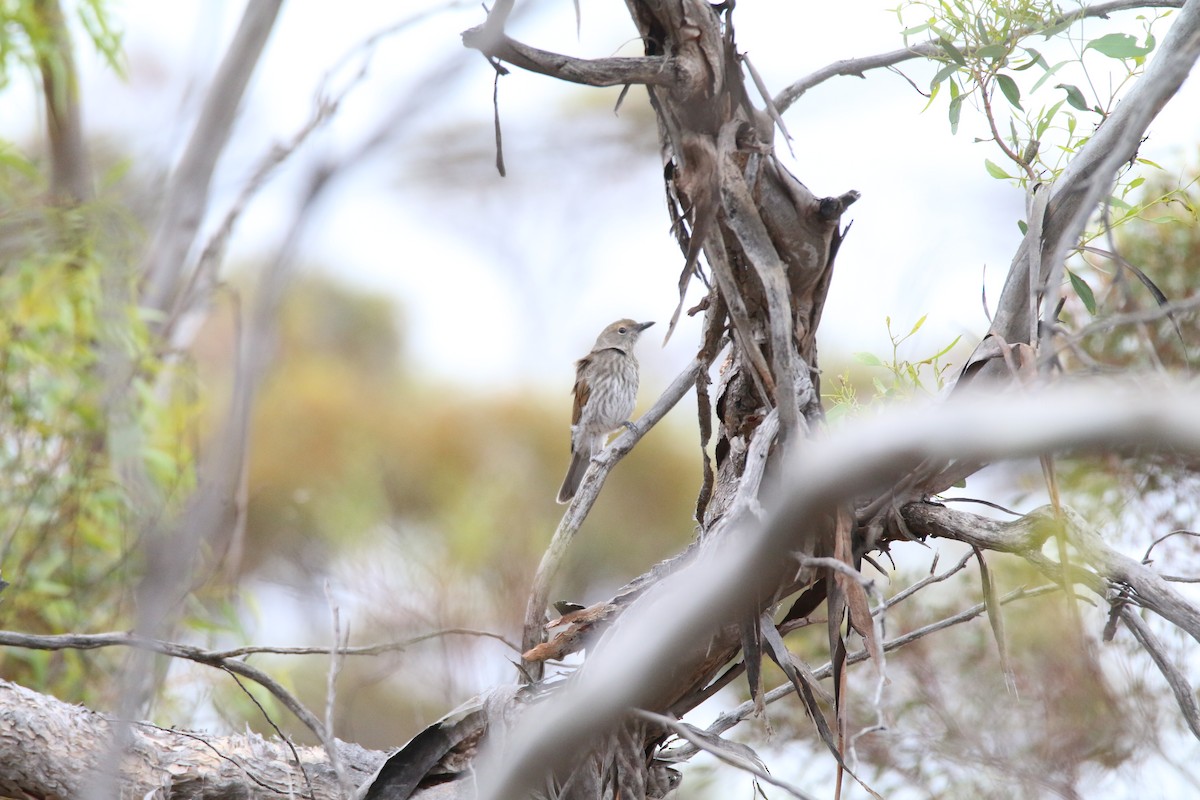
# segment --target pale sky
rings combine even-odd
[[[531,383],[551,389],[570,386],[573,363],[607,322],[626,316],[660,322],[640,347],[651,375],[642,385],[654,393],[694,354],[696,334],[686,321],[665,350],[660,336],[674,308],[681,257],[669,234],[657,153],[649,147],[636,154],[602,145],[606,137],[628,134],[646,116],[611,114],[617,90],[576,87],[517,71],[500,81],[500,107],[509,177],[500,179],[492,166],[492,70],[482,57],[461,47],[458,33],[484,19],[478,4],[464,2],[381,41],[365,76],[330,127],[312,139],[249,210],[232,243],[231,264],[275,248],[294,206],[297,181],[308,164],[352,149],[435,62],[466,59],[458,76],[426,97],[418,113],[396,123],[396,140],[337,184],[302,243],[303,259],[347,281],[387,293],[401,303],[416,364],[442,377],[502,390]],[[844,217],[855,222],[838,260],[820,337],[826,367],[860,349],[890,356],[884,318],[905,330],[924,313],[930,320],[907,355],[925,355],[961,333],[970,345],[987,329],[979,295],[986,266],[988,297],[994,303],[1016,244],[1023,202],[1021,191],[986,175],[982,160],[1003,161],[995,146],[972,141],[986,134],[981,115],[966,107],[958,135],[950,135],[944,94],[923,114],[924,99],[898,74],[876,70],[865,79],[837,77],[801,98],[784,117],[794,140],[795,159],[778,143],[783,162],[820,197],[857,189],[863,197]],[[199,98],[241,13],[242,2],[117,0],[111,6],[126,34],[129,80],[115,78],[86,50],[81,56],[85,122],[91,131],[157,161],[173,158],[185,141]],[[218,219],[260,157],[305,123],[316,88],[332,64],[367,36],[436,3],[344,0],[331,15],[328,3],[286,3],[213,188]],[[901,47],[894,0],[854,0],[840,3],[742,2],[735,12],[738,39],[773,92],[832,61]],[[582,2],[582,34],[577,40],[572,3],[522,0],[534,10],[511,25],[511,34],[538,46],[586,56],[638,53],[626,12],[595,0]],[[1193,78],[1159,119],[1141,153],[1176,172],[1195,157],[1200,93]],[[0,120],[0,136],[27,133],[35,105],[19,79],[5,105],[30,110]],[[1112,30],[1140,31],[1129,14],[1086,24],[1087,39]],[[913,61],[901,69],[925,89],[933,68]],[[1048,105],[1063,92],[1047,87],[1027,104]],[[626,108],[644,102],[644,89],[634,88]],[[1092,52],[1092,69],[1108,65]]]

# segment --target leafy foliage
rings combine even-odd
[[[128,266],[137,226],[102,199],[89,206],[64,209],[38,205],[43,188],[33,164],[13,156],[0,165],[0,196],[13,212],[0,219],[4,266],[0,274],[0,457],[0,561],[11,584],[0,607],[6,625],[31,632],[97,631],[129,626],[140,529],[123,468],[129,464],[147,477],[160,514],[192,485],[194,401],[155,390],[165,368],[145,320],[133,302]],[[6,677],[31,678],[65,696],[82,699],[87,696],[84,662],[69,656],[6,651],[1,662]]]
[[[56,5],[36,0],[3,0],[0,4],[0,91],[10,83],[13,66],[18,66],[33,70],[41,62],[47,63],[53,71],[61,71],[61,51],[56,42],[56,20],[51,18]],[[76,9],[77,17],[96,50],[109,68],[118,74],[123,74],[121,31],[113,22],[106,0],[79,0]]]
[[[957,337],[931,355],[915,360],[902,357],[901,352],[903,345],[920,331],[929,316],[924,314],[905,334],[899,335],[893,329],[890,315],[885,320],[892,349],[891,357],[884,359],[870,352],[854,353],[855,360],[865,366],[885,370],[891,374],[886,379],[875,376],[870,379],[874,401],[884,400],[907,399],[919,394],[933,395],[946,387],[953,365],[943,360],[957,345],[962,337]],[[838,376],[833,392],[824,397],[830,406],[828,414],[834,420],[860,408],[858,393],[848,371]]]

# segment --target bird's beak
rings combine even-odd
[[[634,327],[640,332],[641,332],[654,325],[656,323],[653,321],[649,321],[647,322],[639,323]]]

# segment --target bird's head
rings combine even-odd
[[[653,321],[640,323],[630,319],[621,319],[607,326],[598,337],[593,350],[615,348],[626,352],[630,352],[643,331],[653,325]]]

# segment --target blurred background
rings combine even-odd
[[[253,294],[262,265],[285,244],[295,246],[300,269],[283,298],[278,343],[250,424],[247,522],[189,608],[187,636],[209,646],[330,644],[333,605],[356,645],[434,635],[388,655],[348,660],[338,683],[337,736],[371,747],[394,747],[472,695],[515,677],[520,624],[531,576],[563,510],[553,500],[567,462],[572,367],[606,323],[621,317],[658,321],[639,345],[644,409],[695,354],[699,320],[685,317],[668,344],[661,337],[676,305],[681,257],[668,229],[654,121],[643,90],[633,88],[614,114],[620,90],[577,87],[517,71],[499,80],[498,107],[507,177],[497,175],[492,98],[495,70],[458,35],[484,18],[476,3],[347,1],[285,5],[217,173],[206,232],[212,232],[262,160],[311,120],[318,96],[342,96],[336,115],[298,148],[247,207],[233,235],[222,288],[187,353],[195,375],[188,401],[207,431],[227,403],[239,310]],[[859,78],[836,78],[806,93],[784,117],[794,140],[778,153],[818,197],[858,189],[819,337],[826,392],[842,387],[837,416],[879,395],[932,396],[940,381],[900,387],[886,364],[921,361],[961,337],[938,366],[954,365],[980,339],[1020,236],[1024,192],[985,170],[987,128],[976,113],[951,136],[944,103],[921,95],[938,65],[914,62]],[[994,698],[1006,689],[982,624],[912,649],[894,689],[897,738],[887,749],[862,748],[884,784],[925,786],[948,797],[975,785],[977,765],[1020,750],[1030,774],[1068,764],[1059,787],[1093,779],[1118,788],[1171,754],[1145,755],[1165,707],[1139,662],[1116,661],[1107,675],[1089,659],[1054,646],[1062,600],[1044,599],[1013,621],[1024,702],[1057,708],[1036,731],[998,724]],[[119,206],[135,252],[243,7],[239,2],[116,0],[105,5],[121,40],[117,71],[75,30],[84,120],[103,193]],[[572,550],[554,597],[586,603],[598,600],[690,541],[701,466],[694,399],[688,398],[619,465]],[[134,547],[77,525],[69,541],[54,538],[62,520],[48,512],[44,525],[12,519],[0,569],[16,584],[0,605],[0,623],[11,630],[97,632],[127,625],[128,599],[110,587],[114,568]],[[887,1],[850,0],[838,4],[742,3],[735,14],[738,41],[773,92],[833,61],[897,49],[903,26]],[[532,45],[585,57],[641,53],[631,22],[610,4],[582,0],[579,32],[571,3],[519,2],[509,34]],[[155,712],[162,720],[196,727],[271,730],[244,695],[198,668],[175,663]],[[103,676],[119,655],[6,651],[0,655],[0,673],[68,699],[105,704]],[[1195,171],[1197,84],[1193,80],[1162,114],[1141,152],[1170,184]],[[36,83],[16,70],[0,94],[0,139],[37,161],[45,124]],[[1193,210],[1166,209],[1193,224],[1188,239],[1147,227],[1129,238],[1174,267],[1155,276],[1174,298],[1191,292],[1187,266],[1198,263]],[[803,782],[812,735],[798,707],[772,711],[768,764]],[[282,679],[312,707],[323,708],[327,658],[255,656],[254,663]],[[978,579],[962,576],[931,592],[927,604],[890,618],[900,630],[977,601]],[[1045,501],[1032,472],[1020,464],[979,479],[1025,512]],[[340,168],[299,240],[284,241],[312,171],[333,163]],[[914,546],[897,557],[896,589],[929,568],[935,551]],[[681,797],[724,796],[702,756]],[[1083,495],[1130,513],[1130,500],[1107,484]],[[791,642],[800,655],[822,663],[822,630]],[[1160,499],[1154,511],[1186,527],[1194,509]],[[998,731],[955,751],[940,744],[978,730],[977,718]],[[0,214],[14,215],[21,196],[9,177]],[[1010,588],[1033,580],[1014,565],[997,573]],[[1127,26],[1127,20],[1086,22],[1089,37]],[[1144,711],[1145,727],[1121,724],[1131,706]],[[1112,276],[1086,271],[1100,293]]]

